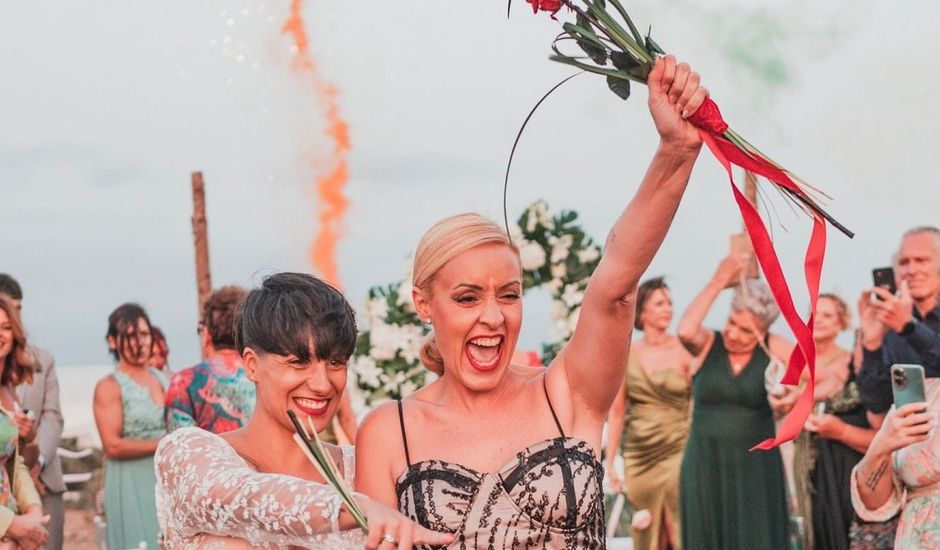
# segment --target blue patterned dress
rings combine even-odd
[[[108,532],[109,548],[117,550],[137,548],[141,542],[146,542],[149,548],[160,548],[157,544],[158,525],[155,498],[156,479],[153,455],[123,460],[108,460],[106,467],[105,490],[105,509]],[[138,384],[123,372],[115,371],[112,375],[120,386],[123,412],[122,438],[138,440],[158,440],[166,433],[163,418],[163,405],[158,405],[153,401],[147,388]],[[149,371],[158,378],[165,391],[169,383],[164,373],[151,367]]]

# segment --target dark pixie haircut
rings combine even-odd
[[[109,315],[108,322],[108,329],[106,337],[113,337],[116,342],[115,348],[110,351],[115,360],[120,360],[120,352],[125,346],[128,338],[137,338],[137,321],[142,318],[146,321],[147,325],[151,326],[150,319],[143,307],[135,303],[124,303],[117,308]],[[133,327],[128,335],[127,327]]]
[[[14,300],[22,300],[23,296],[21,287],[15,278],[6,273],[0,273],[0,294],[4,294]]]
[[[357,333],[354,310],[338,290],[316,277],[301,273],[283,272],[266,277],[260,287],[250,291],[239,307],[235,319],[235,341],[238,352],[242,354],[247,346],[257,351],[284,356],[293,356],[305,363],[311,360],[311,343],[317,360],[348,360],[355,348]]]
[[[235,349],[234,320],[238,306],[248,293],[243,288],[233,285],[229,285],[214,291],[206,300],[203,306],[201,321],[209,333],[212,345],[216,349]]]
[[[655,291],[661,289],[668,290],[669,288],[665,282],[664,277],[660,276],[643,281],[638,289],[634,324],[635,330],[643,330],[643,325],[640,316],[645,305]]]

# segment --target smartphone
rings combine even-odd
[[[899,408],[909,403],[926,402],[924,383],[924,370],[921,365],[905,364],[896,364],[891,366],[891,380],[895,406]]]
[[[894,271],[892,267],[873,268],[872,273],[874,286],[883,288],[889,291],[892,295],[896,294],[897,290]]]

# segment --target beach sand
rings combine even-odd
[[[93,521],[94,515],[92,511],[85,510],[67,509],[65,519],[65,531],[63,548],[70,550],[96,550],[97,546],[95,529]]]

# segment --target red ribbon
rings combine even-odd
[[[788,174],[763,157],[752,155],[740,149],[723,135],[728,128],[716,104],[708,98],[689,120],[697,127],[703,140],[728,173],[734,196],[740,210],[756,256],[780,310],[797,341],[797,346],[791,354],[782,383],[789,385],[798,385],[804,366],[810,371],[809,383],[790,412],[783,421],[775,437],[759,443],[751,449],[768,450],[793,439],[800,433],[811,411],[814,401],[815,364],[816,354],[812,328],[815,314],[826,241],[826,225],[819,215],[814,215],[814,226],[804,260],[804,271],[811,307],[809,318],[804,322],[796,311],[789,288],[768,232],[756,209],[735,185],[731,165],[736,165],[798,193],[803,193]]]

